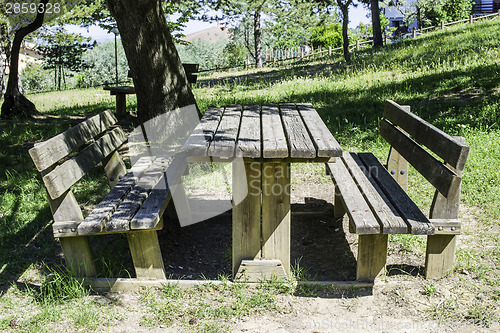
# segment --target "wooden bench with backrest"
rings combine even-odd
[[[387,253],[388,234],[404,234],[427,235],[427,245],[425,263],[425,274],[427,278],[438,278],[453,268],[456,238],[460,234],[461,226],[458,215],[462,174],[470,148],[464,144],[464,138],[450,136],[412,113],[409,106],[401,106],[389,100],[385,104],[384,117],[380,125],[380,134],[391,146],[385,168],[372,153],[344,153],[343,157],[335,163],[327,163],[327,171],[331,176],[335,186],[334,218],[338,219],[348,213],[350,232],[358,234],[357,280],[372,280],[385,272]],[[408,182],[408,161],[436,189],[430,211],[427,218],[406,193]]]
[[[38,143],[28,151],[37,169],[41,174],[53,216],[53,233],[60,241],[67,265],[79,276],[95,277],[97,273],[88,236],[115,233],[126,233],[137,278],[165,278],[164,267],[156,231],[163,227],[162,215],[172,196],[170,185],[176,183],[176,189],[183,189],[179,184],[186,167],[186,160],[181,156],[141,156],[128,172],[118,150],[127,141],[127,136],[120,127],[116,125],[117,120],[109,110],[97,115],[44,142]],[[98,164],[103,167],[111,190],[85,219],[71,189],[80,179]]]

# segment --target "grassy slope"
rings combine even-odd
[[[311,102],[319,110],[320,114],[346,150],[373,150],[381,159],[387,153],[387,146],[376,134],[384,100],[390,98],[402,104],[410,104],[413,111],[449,133],[465,136],[472,150],[464,173],[463,200],[480,223],[475,229],[470,229],[458,254],[457,271],[464,270],[473,275],[472,284],[482,305],[475,316],[490,315],[489,307],[500,296],[498,274],[500,255],[498,244],[498,219],[500,215],[500,174],[498,170],[500,159],[500,130],[498,125],[500,106],[500,22],[500,20],[468,26],[463,26],[389,46],[379,51],[366,51],[355,55],[353,65],[346,67],[333,61],[284,69],[268,70],[270,76],[256,82],[249,81],[241,84],[222,84],[194,89],[199,105],[203,111],[209,104],[303,102]],[[55,261],[56,244],[53,240],[50,225],[51,215],[46,202],[43,187],[27,153],[33,143],[51,137],[79,121],[64,116],[94,114],[113,106],[113,99],[100,90],[87,90],[42,94],[30,96],[43,113],[64,118],[56,121],[0,122],[0,246],[0,290],[22,276],[25,281],[38,278],[26,276],[29,267],[37,268]],[[91,175],[80,185],[83,202],[94,202],[98,200],[96,193],[86,192],[87,188],[98,187],[97,194],[104,192],[106,187],[99,186],[99,177]],[[419,178],[413,177],[412,196],[424,207],[430,203],[421,194],[429,195],[430,191]],[[409,248],[422,251],[421,242],[409,237],[396,240],[409,243]],[[12,300],[0,297],[0,304],[8,304]],[[1,321],[0,330],[8,322]],[[129,99],[132,106],[135,100]]]

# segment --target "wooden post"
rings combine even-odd
[[[113,188],[117,184],[121,177],[125,175],[127,171],[124,163],[118,152],[119,151],[115,151],[105,158],[102,162],[104,169],[110,188]]]
[[[469,20],[470,24],[472,24],[474,23],[474,18],[472,14],[470,16],[470,22]]]
[[[279,259],[287,275],[290,275],[290,195],[290,163],[264,163],[262,169],[262,259]]]
[[[441,29],[444,30],[445,26],[445,22],[443,21],[441,21]]]
[[[393,177],[406,192],[408,188],[408,163],[392,146],[388,156],[387,165],[387,169]]]
[[[145,230],[126,233],[132,258],[137,278],[158,279],[166,279],[164,265],[159,244],[156,230]]]
[[[431,235],[427,237],[427,242],[425,268],[425,276],[429,279],[436,279],[441,277],[445,274],[453,269],[454,264],[456,241],[457,235]],[[447,198],[437,191],[435,193],[429,216],[432,219],[457,219],[459,211],[460,193],[461,186],[459,185],[455,192],[450,194]],[[447,166],[456,172],[458,176],[462,176],[462,170],[457,170],[449,165]],[[465,139],[463,137],[455,139],[464,145]]]
[[[330,45],[328,48],[328,55],[331,56],[332,54],[332,49]]]
[[[359,51],[360,51],[360,44],[359,40],[356,40],[356,50]]]
[[[116,112],[117,118],[121,119],[125,118],[127,114],[126,109],[126,94],[117,92],[116,95]]]
[[[369,235],[358,235],[358,245],[357,268],[357,280],[362,281],[373,281],[375,278],[384,274],[387,257],[387,250],[388,234],[371,234]]]
[[[243,259],[248,259],[253,260],[261,257],[261,192],[261,165],[258,163],[243,163],[235,162],[233,165],[233,175],[232,179],[233,197],[232,228],[232,265],[233,279],[236,275]]]
[[[417,36],[417,29],[414,29],[413,32],[413,38],[415,39]]]
[[[79,276],[92,277],[97,276],[97,271],[95,265],[93,256],[88,237],[61,237],[60,241],[65,260],[70,270]],[[83,214],[71,190],[69,190],[58,198],[53,201],[47,193],[49,204],[54,218],[54,222],[77,221],[83,221]]]

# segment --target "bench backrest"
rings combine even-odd
[[[451,136],[411,113],[408,106],[401,106],[392,101],[388,100],[385,105],[384,116],[380,126],[380,135],[423,176],[433,185],[440,194],[446,198],[456,197],[460,190],[461,177],[469,151],[469,147],[465,145],[463,138]],[[423,147],[427,147],[430,151],[443,160],[441,161]]]
[[[73,221],[83,219],[80,209],[71,191],[71,187],[81,179],[84,175],[101,162],[111,187],[118,182],[120,174],[124,175],[126,171],[123,161],[117,152],[118,148],[126,141],[127,137],[121,128],[115,125],[117,121],[113,114],[109,111],[105,111],[82,122],[62,133],[46,141],[37,144],[28,151],[37,169],[41,173],[43,182],[46,188],[55,221]]]

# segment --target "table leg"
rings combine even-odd
[[[235,162],[233,166],[232,189],[233,187],[233,204],[232,241],[232,265],[233,277],[235,277],[243,259],[259,259],[261,255],[261,230],[260,226],[261,204],[261,167],[260,163],[247,163]]]
[[[262,167],[262,259],[276,259],[280,260],[286,275],[290,276],[290,196],[290,163],[264,163]]]
[[[127,114],[126,109],[126,94],[117,93],[116,96],[116,114],[118,118],[122,118],[126,117]]]

